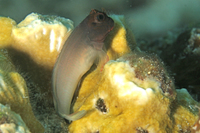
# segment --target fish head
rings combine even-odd
[[[88,37],[91,42],[97,42],[92,44],[97,45],[101,45],[99,46],[93,46],[97,49],[102,49],[103,46],[101,46],[108,34],[114,27],[114,23],[113,19],[108,16],[107,15],[106,13],[96,10],[93,9],[90,13],[86,18],[86,22],[88,30]]]

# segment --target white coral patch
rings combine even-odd
[[[151,88],[144,89],[140,87],[139,87],[132,82],[127,80],[128,79],[126,79],[124,74],[118,75],[120,74],[115,74],[113,77],[115,84],[117,87],[119,97],[125,97],[127,99],[134,99],[137,104],[142,104],[147,102],[149,98],[149,95],[151,95],[153,91],[152,90]]]
[[[134,71],[133,68],[130,67],[128,62],[121,62],[113,61],[108,64],[109,67],[106,67],[107,71],[108,69],[109,78],[112,84],[118,92],[118,96],[122,98],[129,99],[127,100],[131,99],[133,100],[134,98],[134,102],[137,104],[145,104],[149,99],[153,93],[153,90],[150,88],[145,89],[138,86],[132,81],[130,80],[135,77],[133,75]]]
[[[38,14],[32,13],[26,17],[22,22],[17,25],[17,27],[13,28],[13,30],[12,32],[14,37],[15,38],[17,43],[19,39],[21,43],[23,39],[23,41],[26,45],[27,43],[27,37],[30,44],[33,45],[33,43],[37,43],[37,41],[39,42],[44,38],[49,38],[49,44],[44,43],[41,45],[45,48],[47,44],[48,49],[49,47],[50,52],[59,51],[61,50],[62,46],[71,32],[74,28],[73,23],[70,19],[68,19],[60,17],[53,17],[49,16],[49,19],[46,20],[48,21],[43,20],[43,18],[48,18],[47,16],[40,15]]]
[[[51,53],[54,49],[55,45],[55,34],[54,30],[51,30],[50,35],[50,51]]]
[[[62,39],[63,38],[59,37],[57,38],[58,42],[56,46],[57,51],[60,51],[62,44]]]
[[[44,28],[42,30],[44,36],[47,32],[45,28]]]

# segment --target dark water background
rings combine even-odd
[[[125,15],[126,21],[129,25],[131,29],[134,33],[136,37],[145,37],[152,38],[164,35],[167,31],[188,24],[192,24],[200,21],[200,0],[0,0],[0,15],[3,16],[9,17],[13,19],[17,22],[19,22],[25,18],[29,14],[34,12],[46,15],[56,15],[64,17],[69,18],[74,21],[76,27],[86,16],[87,16],[91,9],[97,9],[102,10],[102,9],[111,14],[113,13],[116,14]]]

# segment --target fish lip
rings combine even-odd
[[[105,35],[105,36],[102,40],[103,42],[108,35],[114,28],[114,26],[113,26],[109,29],[111,30],[108,30],[106,34]]]
[[[94,40],[90,40],[98,43],[100,43],[104,42],[109,33],[114,29],[114,27],[113,25],[110,29],[110,30],[107,31],[102,39]]]

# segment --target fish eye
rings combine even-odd
[[[97,18],[98,21],[103,21],[105,18],[104,14],[100,13],[101,14],[98,14],[96,18]]]

